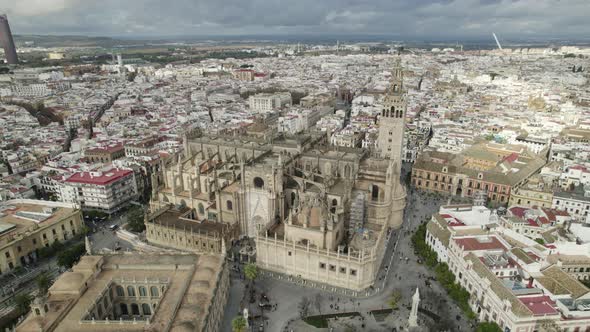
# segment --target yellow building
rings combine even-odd
[[[550,185],[545,184],[540,176],[533,176],[523,185],[513,190],[511,194],[509,204],[510,206],[515,205],[527,207],[533,207],[533,206],[550,208],[552,206],[553,192]]]
[[[49,289],[47,296],[36,298],[31,305],[31,313],[15,329],[19,332],[67,332],[74,331],[97,332],[120,331],[134,332],[157,331],[190,331],[213,332],[220,330],[224,307],[226,306],[229,292],[229,270],[223,255],[214,256],[181,254],[155,254],[122,253],[109,255],[86,255],[69,271],[61,275]]]
[[[62,242],[70,239],[81,232],[83,224],[81,211],[75,204],[34,200],[21,199],[7,201],[0,204],[0,273],[4,273],[17,267],[29,264],[37,260],[39,248],[48,247],[54,242],[58,241]]]

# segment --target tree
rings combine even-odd
[[[36,279],[36,283],[38,288],[39,294],[40,295],[44,296],[43,295],[47,294],[47,292],[52,282],[52,278],[45,272],[42,272]]]
[[[314,304],[317,311],[321,314],[321,307],[322,299],[323,299],[321,294],[319,293],[317,293],[314,298]]]
[[[542,245],[546,244],[545,243],[544,239],[540,238],[537,238],[533,241],[537,241],[536,242]]]
[[[479,323],[476,329],[476,332],[502,332],[502,329],[494,322],[482,322],[480,323]]]
[[[80,258],[85,252],[85,244],[83,243],[74,246],[67,250],[59,252],[57,256],[57,262],[58,266],[67,268],[71,268],[74,264],[78,262]]]
[[[308,298],[304,296],[299,303],[298,306],[299,313],[301,318],[303,319],[307,317],[309,312],[309,310],[310,302]]]
[[[400,301],[402,297],[401,293],[397,290],[394,290],[390,296],[389,300],[388,301],[388,305],[394,310],[398,308],[399,302]]]
[[[30,309],[30,305],[32,301],[32,297],[28,294],[19,294],[14,299],[16,306],[17,309],[20,314],[24,314],[28,312]]]
[[[138,207],[130,211],[128,215],[127,216],[128,227],[131,231],[139,233],[143,232],[145,230],[144,211],[142,208]]]
[[[244,271],[245,277],[251,282],[252,282],[257,278],[258,272],[257,266],[253,263],[249,263],[245,266]]]
[[[247,323],[245,318],[242,316],[238,316],[234,318],[231,323],[233,332],[245,332],[246,330]]]

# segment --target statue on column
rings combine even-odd
[[[245,320],[246,324],[247,329],[249,326],[249,319],[248,321],[249,316],[248,309],[246,308],[244,308],[243,312],[243,316]]]
[[[85,250],[87,255],[93,255],[92,250],[92,248],[90,240],[88,236],[85,236]]]
[[[417,318],[418,320],[418,309],[420,298],[419,292],[419,288],[416,288],[416,291],[412,298],[412,305],[410,314],[409,319],[409,327],[417,327],[418,325]]]

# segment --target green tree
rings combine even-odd
[[[397,290],[394,290],[390,296],[387,303],[391,309],[397,309],[399,305],[399,301],[400,301],[402,297],[401,293]]]
[[[502,332],[502,329],[494,322],[482,322],[477,325],[476,332]]]
[[[533,241],[537,241],[536,242],[542,245],[546,244],[545,243],[544,239],[540,238],[537,238]]]
[[[146,227],[145,226],[144,218],[145,214],[143,209],[139,207],[137,207],[130,211],[127,216],[128,229],[134,232],[140,233],[144,231]]]
[[[52,278],[46,272],[42,272],[36,279],[36,283],[39,291],[39,295],[43,295],[47,294],[47,292],[52,282]]]
[[[16,306],[17,309],[20,314],[24,314],[28,312],[30,309],[30,305],[32,301],[32,297],[28,294],[19,294],[14,299]]]
[[[74,264],[78,262],[80,258],[85,252],[85,244],[84,243],[73,246],[72,248],[59,252],[57,256],[57,264],[62,267],[71,268]]]
[[[298,305],[299,314],[301,319],[307,318],[309,311],[310,304],[310,300],[307,297],[303,296]]]
[[[248,280],[252,282],[257,278],[258,274],[258,270],[257,266],[253,263],[249,263],[245,266],[244,270],[245,276]]]
[[[246,330],[246,319],[242,316],[238,316],[234,318],[233,318],[231,323],[232,325],[232,331],[235,332],[245,332]]]

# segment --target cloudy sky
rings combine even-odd
[[[14,34],[67,34],[117,36],[268,35],[306,34],[323,35],[341,34],[397,36],[401,39],[413,37],[452,38],[490,36],[492,31],[504,38],[555,37],[586,37],[590,35],[590,0],[245,0],[0,0],[0,10],[7,14]]]

